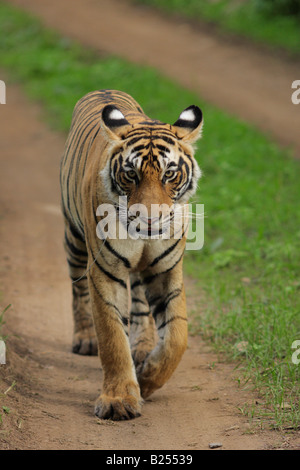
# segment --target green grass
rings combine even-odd
[[[251,39],[259,43],[263,43],[275,48],[279,47],[293,54],[299,55],[300,51],[300,18],[295,16],[282,15],[271,13],[267,14],[266,9],[259,8],[260,0],[252,1],[224,0],[135,0],[135,2],[150,5],[156,7],[169,13],[176,13],[188,18],[208,21],[219,26],[221,30],[237,34]]]
[[[5,341],[6,341],[7,337],[7,336],[3,334],[3,327],[5,323],[4,316],[7,311],[11,306],[11,304],[10,304],[4,308],[0,314],[0,340]]]
[[[104,88],[116,88],[132,94],[144,108],[148,115],[166,122],[174,122],[183,108],[193,103],[201,106],[205,117],[204,136],[198,146],[197,157],[204,174],[199,186],[198,199],[205,204],[205,246],[200,252],[186,252],[185,271],[196,279],[205,295],[203,302],[207,308],[200,314],[201,304],[193,315],[192,326],[215,346],[219,352],[239,363],[239,381],[260,390],[262,405],[255,408],[256,415],[261,413],[273,427],[299,426],[299,367],[291,362],[293,341],[300,338],[300,209],[299,161],[293,160],[289,152],[281,150],[254,128],[205,103],[202,99],[161,76],[153,69],[134,65],[114,57],[100,57],[65,38],[42,28],[37,20],[0,2],[1,65],[9,71],[10,79],[20,81],[30,96],[44,105],[45,115],[56,128],[67,132],[75,102],[87,91]],[[252,416],[254,411],[245,406],[243,410]],[[7,86],[7,99],[9,102],[9,86]]]
[[[6,342],[7,338],[7,336],[3,334],[3,327],[5,323],[4,316],[7,311],[10,307],[12,305],[9,305],[4,308],[0,314],[0,341],[2,341]],[[0,390],[0,428],[3,422],[3,413],[6,414],[10,413],[9,412],[9,408],[8,408],[4,405],[3,405],[2,401],[5,395]],[[0,368],[4,366],[0,364]]]

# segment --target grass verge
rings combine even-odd
[[[183,17],[207,21],[217,25],[223,32],[230,32],[250,39],[258,43],[266,44],[274,48],[281,48],[293,55],[300,55],[300,17],[283,15],[266,12],[264,8],[259,8],[259,1],[216,0],[212,1],[194,0],[134,0],[135,3],[141,3],[156,7],[166,12],[179,14]]]
[[[100,88],[116,88],[133,95],[151,117],[167,122],[174,122],[183,108],[193,103],[201,105],[205,118],[204,137],[198,147],[197,157],[204,174],[198,193],[198,200],[205,204],[205,245],[201,252],[186,252],[185,271],[195,278],[206,295],[206,310],[200,314],[193,312],[193,327],[213,343],[220,352],[240,363],[240,378],[260,391],[262,398],[262,408],[244,409],[251,416],[261,414],[275,427],[299,428],[299,378],[300,366],[292,362],[292,342],[300,337],[299,313],[300,309],[300,213],[299,208],[300,192],[299,179],[300,163],[292,159],[289,152],[280,149],[252,127],[203,102],[200,98],[161,76],[153,69],[134,65],[114,57],[100,57],[65,38],[45,29],[33,17],[0,2],[1,65],[9,71],[11,79],[22,83],[30,97],[41,102],[52,125],[63,131],[68,130],[74,104],[84,93]],[[9,103],[9,85],[6,98]]]
[[[5,312],[9,309],[11,305],[9,305],[4,308],[0,314],[0,368],[4,366],[6,356],[6,352],[5,350],[6,348],[5,343],[7,339],[7,336],[3,334],[3,327],[5,323],[4,318]],[[3,422],[3,415],[8,414],[9,412],[9,408],[3,404],[3,398],[6,396],[0,392],[0,428]]]
[[[5,325],[4,316],[7,311],[11,306],[10,304],[4,308],[0,314],[0,340],[1,340],[5,341],[7,337],[6,336],[2,334],[2,330],[4,323]]]

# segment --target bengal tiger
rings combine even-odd
[[[165,221],[174,220],[174,206],[182,207],[195,192],[201,172],[195,159],[193,145],[200,136],[203,121],[201,109],[193,105],[185,109],[173,125],[150,119],[135,100],[126,93],[112,90],[102,90],[89,93],[79,100],[74,108],[71,125],[61,164],[60,178],[65,232],[64,244],[72,286],[74,325],[72,352],[85,355],[95,355],[99,352],[103,373],[102,393],[95,403],[95,415],[102,419],[123,420],[140,416],[143,400],[167,381],[177,366],[187,346],[187,318],[182,266],[187,230],[180,227],[181,237],[174,238],[174,227],[169,238],[155,237],[134,238],[100,237],[97,210],[104,204],[111,204],[116,210],[116,222],[119,229],[123,226],[127,231],[129,222],[139,220],[145,233],[162,233]],[[152,217],[150,210],[154,203],[164,208],[158,217]],[[147,210],[131,213],[135,204]],[[121,218],[125,216],[129,217],[125,225]],[[131,297],[131,311],[127,308]]]

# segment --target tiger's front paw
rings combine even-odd
[[[120,396],[112,397],[102,393],[98,399],[95,406],[95,415],[102,419],[111,419],[116,421],[123,420],[127,420],[132,419],[141,415],[141,400],[136,398],[132,395],[128,395],[123,397]]]
[[[72,352],[76,354],[85,355],[97,355],[98,351],[98,346],[96,337],[94,327],[90,327],[81,330],[75,333],[73,339],[72,348]]]

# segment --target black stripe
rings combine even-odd
[[[84,280],[87,280],[87,276],[86,275],[81,277],[80,278],[71,276],[70,277],[73,282],[77,282],[77,283]]]
[[[164,312],[166,309],[168,305],[172,300],[180,295],[182,291],[182,288],[178,289],[176,289],[167,295],[167,296],[163,301],[158,304],[154,310],[153,315],[154,318],[160,313]]]
[[[78,256],[83,256],[87,257],[87,252],[79,249],[69,241],[66,234],[65,235],[65,239],[67,246],[70,250],[73,255]]]
[[[149,136],[145,130],[146,129],[140,128],[136,129],[134,129],[128,132],[126,136],[126,139],[132,138],[136,136],[142,136],[146,138],[149,137]]]
[[[86,264],[76,264],[71,261],[68,258],[67,261],[69,265],[70,266],[74,268],[75,268],[79,269],[77,268],[83,269],[81,268],[86,268]]]
[[[138,298],[132,297],[131,301],[134,303],[140,303],[144,305],[146,305],[148,304],[144,301]]]
[[[95,256],[90,245],[89,241],[88,240],[89,249],[90,251],[95,264],[104,274],[112,280],[119,283],[121,286],[127,289],[127,285],[126,284],[123,280],[118,278],[108,271],[103,268],[99,263],[97,260],[98,253],[95,258]]]
[[[123,262],[126,268],[131,268],[131,265],[128,259],[124,257],[115,250],[110,244],[107,239],[104,246],[113,254],[119,259]]]
[[[164,327],[169,323],[177,319],[181,319],[182,320],[187,321],[187,318],[179,316],[176,316],[168,320],[163,322],[159,327],[157,327],[158,330]]]
[[[137,151],[148,149],[150,144],[144,145],[146,144],[140,144],[142,145],[138,145],[134,147],[132,151],[135,152],[139,152]]]
[[[152,267],[156,264],[162,259],[173,251],[181,239],[178,239],[177,241],[166,250],[153,260],[153,261],[150,265],[150,267]]]
[[[85,243],[85,241],[81,234],[79,232],[76,227],[71,224],[69,226],[70,231],[74,238],[78,239],[79,240],[83,243]]]
[[[161,295],[157,296],[156,296],[148,299],[148,302],[150,306],[156,305],[157,301],[161,299]]]
[[[165,152],[170,153],[170,149],[162,145],[158,144],[156,144],[155,147],[156,147],[162,151]]]
[[[179,263],[183,256],[184,252],[183,252],[177,261],[169,268],[165,271],[157,273],[154,274],[145,278],[144,277],[143,283],[148,284],[152,282],[155,278],[162,274],[165,274],[169,272]]]
[[[94,288],[99,296],[107,306],[111,307],[117,312],[119,319],[120,321],[121,319],[123,326],[124,324],[122,319],[126,317],[123,317],[120,311],[115,305],[108,301],[104,299],[103,295],[101,294],[94,281],[92,277],[93,276],[89,276]],[[127,330],[126,332],[124,329],[125,334],[128,336]]]
[[[82,297],[89,296],[89,291],[88,291],[85,293],[79,294],[79,297]]]
[[[142,285],[142,281],[140,280],[139,280],[135,281],[135,282],[131,284],[131,288],[132,290],[141,285]]]
[[[95,262],[95,263],[98,268],[108,277],[112,280],[118,283],[123,287],[126,289],[127,289],[127,285],[126,284],[122,279],[118,278],[108,271],[103,268],[96,259]]]
[[[134,316],[148,316],[150,315],[150,311],[146,311],[148,312],[131,312],[130,314]]]
[[[108,241],[108,240],[106,237],[104,247],[108,249],[114,256],[121,260],[126,268],[130,269],[131,267],[129,260],[117,252],[111,245]],[[102,231],[100,225],[97,225],[98,230],[99,230],[101,235],[103,236],[103,232]]]
[[[171,145],[175,145],[175,141],[172,138],[161,135],[159,138],[160,138],[166,142]],[[155,137],[152,138],[155,139]]]
[[[131,138],[131,140],[127,142],[127,147],[128,147],[136,143],[140,140],[146,136],[143,135],[139,135],[141,136]],[[140,147],[143,148],[143,146]]]

